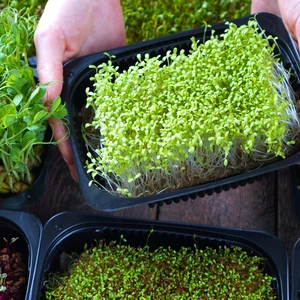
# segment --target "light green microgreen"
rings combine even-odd
[[[299,131],[299,122],[295,108],[293,91],[289,83],[289,73],[275,55],[276,38],[266,37],[259,27],[255,19],[251,19],[247,24],[239,27],[233,23],[227,23],[228,27],[219,38],[213,31],[207,42],[201,43],[192,37],[190,52],[174,48],[163,56],[137,55],[137,62],[126,70],[120,72],[111,59],[98,66],[91,66],[96,72],[92,79],[94,89],[87,89],[87,107],[93,110],[93,120],[87,124],[84,133],[89,128],[98,133],[98,149],[93,148],[87,167],[94,181],[98,181],[99,174],[107,183],[100,186],[110,192],[126,196],[132,195],[135,197],[162,192],[213,180],[245,169],[246,162],[257,167],[263,162],[279,157],[286,158]]]

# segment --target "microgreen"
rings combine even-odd
[[[125,21],[127,37],[127,43],[129,44],[162,36],[202,26],[204,22],[211,24],[229,20],[249,15],[250,11],[251,0],[242,1],[236,0],[211,0],[207,1],[203,0],[190,0],[186,1],[178,0],[150,0],[152,1],[138,0],[134,1],[130,0],[122,0],[121,3],[123,9]]]
[[[55,273],[50,275],[45,285],[46,300],[88,299],[178,299],[176,300],[192,299],[276,299],[272,284],[275,279],[263,271],[264,259],[255,255],[251,255],[239,247],[220,247],[216,249],[210,248],[203,249],[182,247],[178,250],[160,247],[153,251],[147,246],[137,248],[112,242],[108,244],[104,241],[100,241],[98,246],[90,248],[86,247],[84,251],[71,265],[66,273]]]
[[[83,133],[90,151],[88,155],[87,168],[95,183],[114,194],[127,197],[135,197],[168,191],[205,182],[244,171],[248,168],[255,168],[277,157],[284,158],[294,150],[293,146],[299,132],[299,122],[295,108],[293,91],[289,83],[290,74],[275,55],[276,38],[266,37],[259,27],[255,19],[251,19],[247,24],[239,27],[233,23],[228,23],[228,28],[218,37],[212,32],[206,43],[201,43],[192,37],[190,52],[175,48],[162,56],[138,55],[136,63],[123,71],[118,71],[118,66],[113,63],[114,57],[109,57],[107,61],[98,66],[90,66],[96,70],[92,79],[93,89],[87,89],[87,108],[93,109],[93,119],[84,126]],[[99,176],[105,180],[105,184],[99,183]],[[98,131],[98,147],[94,146]],[[93,136],[89,135],[88,130],[92,130]]]
[[[42,100],[46,92],[46,86],[36,84],[33,70],[28,64],[27,49],[30,47],[37,21],[36,17],[30,16],[27,9],[18,11],[10,7],[6,7],[0,13],[0,193],[15,193],[25,190],[34,180],[31,171],[33,167],[41,163],[43,144],[55,143],[45,141],[45,135],[48,125],[47,118],[63,119],[66,114],[66,109],[61,103],[61,98],[56,98],[50,110],[44,106]]]

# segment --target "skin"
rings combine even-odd
[[[272,13],[277,15],[281,17],[283,21],[288,32],[289,32],[296,42],[300,40],[300,0],[277,0],[279,1],[273,0],[252,0],[251,13],[266,12]]]
[[[123,15],[120,0],[49,0],[46,6],[35,33],[34,40],[36,49],[38,78],[41,84],[52,82],[54,83],[47,86],[47,92],[44,100],[46,105],[50,105],[55,98],[61,94],[63,82],[63,63],[75,57],[106,50],[121,46],[126,43],[126,36]],[[53,129],[56,141],[61,141],[58,146],[60,151],[70,170],[71,175],[77,182],[78,180],[69,142],[66,136],[66,128],[58,121],[50,118],[49,122]]]

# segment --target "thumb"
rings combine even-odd
[[[262,12],[266,12],[274,14],[280,16],[280,12],[279,7],[277,1],[259,0],[252,0],[251,5],[251,12],[252,14]]]
[[[287,30],[291,35],[295,41],[297,44],[298,42],[298,47],[299,49],[300,37],[300,2],[297,0],[287,0],[289,1],[283,0],[279,0],[279,6],[284,24]]]

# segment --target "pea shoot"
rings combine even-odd
[[[10,7],[5,7],[0,12],[0,193],[4,194],[21,192],[27,189],[35,180],[32,170],[42,162],[45,144],[56,143],[53,141],[46,142],[45,137],[45,133],[49,125],[47,120],[49,117],[63,120],[66,115],[66,109],[61,103],[61,99],[58,97],[50,108],[45,107],[42,100],[46,92],[46,86],[37,84],[33,69],[29,66],[28,61],[27,51],[31,46],[34,31],[37,23],[37,19],[29,14],[28,9],[18,11]]]

